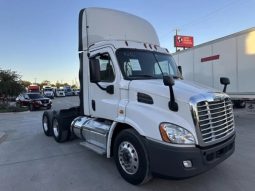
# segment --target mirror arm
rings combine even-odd
[[[106,90],[106,88],[102,87],[97,81],[96,84],[101,90],[107,91]]]
[[[171,86],[169,86],[170,94],[170,100],[168,104],[170,110],[174,111],[175,112],[179,111],[178,110],[178,105],[175,101],[175,97],[173,91],[173,87]]]
[[[114,94],[114,92],[113,85],[109,85],[106,87],[102,87],[97,81],[96,84],[101,90],[105,91],[110,94]]]
[[[224,93],[226,93],[226,91],[227,85],[225,83],[223,90]]]

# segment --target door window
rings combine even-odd
[[[97,55],[97,56],[93,58],[96,59],[99,61],[100,67],[100,74],[101,82],[113,82],[115,78],[114,68],[113,65],[110,55],[108,53],[104,53],[104,54]]]

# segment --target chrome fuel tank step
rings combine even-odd
[[[84,117],[79,117],[74,120],[71,125],[71,132],[85,142],[80,143],[94,151],[101,151],[97,153],[102,153],[106,151],[106,146],[108,134],[110,128],[112,124],[112,121],[99,119],[97,118],[93,118],[82,116]]]

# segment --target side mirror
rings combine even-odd
[[[181,75],[182,75],[182,66],[178,66],[178,69]]]
[[[228,85],[230,84],[230,82],[229,78],[223,77],[220,78],[220,82],[223,86],[224,85],[223,93],[224,92],[225,94],[227,86]]]
[[[175,82],[172,76],[170,75],[164,75],[163,77],[163,81],[164,85],[169,87],[170,95],[170,100],[168,104],[169,109],[175,112],[179,111],[178,110],[178,105],[175,101],[174,90],[173,92],[173,87],[175,83]]]
[[[110,85],[106,87],[106,92],[110,94],[114,94],[114,86],[112,85]]]
[[[91,58],[89,63],[90,69],[90,81],[93,83],[97,83],[101,81],[100,74],[100,65],[99,60],[95,59],[92,58],[92,60]]]
[[[230,83],[230,82],[229,78],[223,77],[220,78],[220,83],[224,85],[229,85]]]
[[[164,75],[163,78],[163,82],[165,86],[172,86],[176,83],[175,82],[172,76],[168,75]]]

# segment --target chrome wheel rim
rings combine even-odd
[[[45,132],[49,131],[48,130],[48,120],[46,116],[44,116],[43,121],[43,127]]]
[[[55,119],[54,118],[53,125],[53,130],[55,137],[58,137],[59,135],[59,128],[58,121]]]
[[[130,142],[126,141],[124,141],[119,145],[118,154],[119,162],[123,170],[127,173],[131,175],[135,174],[138,170],[139,166],[139,160],[137,152],[135,148]]]

